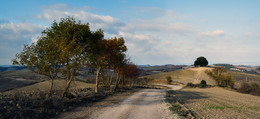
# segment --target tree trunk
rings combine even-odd
[[[100,72],[101,77],[102,81],[102,85],[104,86],[106,82],[105,83],[104,77],[105,79],[103,72]]]
[[[66,96],[67,93],[71,83],[73,76],[72,74],[67,81],[66,88],[65,88],[63,93],[63,97]]]
[[[106,85],[109,85],[110,79],[111,81],[110,76],[110,69],[108,67],[107,72],[107,78]]]
[[[114,73],[114,70],[111,76],[110,83],[109,81],[109,86],[111,86],[113,79],[115,71]]]
[[[49,94],[51,95],[52,93],[53,86],[54,82],[54,78],[51,78],[51,85]]]
[[[96,80],[95,93],[98,93],[99,92],[98,87],[99,80],[97,79],[99,79],[99,75],[101,68],[102,67],[98,67],[97,69],[96,76]]]
[[[121,72],[118,71],[116,79],[116,85],[115,83],[114,91],[116,91],[117,87],[118,89],[119,79],[119,73]]]

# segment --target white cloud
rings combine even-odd
[[[255,33],[251,32],[245,32],[245,35],[251,37],[259,37],[260,35],[260,34]]]
[[[71,16],[85,23],[87,22],[90,23],[92,29],[96,30],[100,28],[101,28],[106,32],[112,34],[117,34],[120,27],[124,25],[125,24],[118,19],[107,15],[99,15],[88,12],[87,10],[89,10],[89,7],[70,7],[64,4],[57,4],[59,5],[54,5],[47,8],[49,9],[44,9],[42,14],[38,14],[35,18],[45,20],[49,22],[53,22],[55,20],[60,20],[60,18],[65,18],[69,16]]]
[[[201,32],[197,35],[200,37],[212,37],[212,38],[216,37],[225,36],[226,35],[224,31],[222,30],[215,30],[217,31],[207,32]]]
[[[27,23],[20,23],[16,24],[12,22],[8,22],[10,23],[0,24],[0,36],[2,41],[19,40],[19,39],[32,38],[30,37],[36,33],[40,33],[45,27],[44,27],[40,25],[33,24]]]
[[[39,25],[27,23],[18,23],[16,24],[12,22],[7,22],[9,23],[1,24],[0,25],[0,42],[1,42],[0,46],[1,48],[0,52],[1,56],[0,59],[0,64],[9,64],[11,63],[11,59],[14,58],[15,54],[21,51],[22,48],[24,44],[27,44],[32,42],[32,38],[37,34],[40,34],[42,30],[46,27]]]
[[[124,37],[125,40],[126,38],[126,44],[128,47],[129,51],[128,51],[131,55],[135,55],[146,54],[150,52],[154,47],[155,49],[156,44],[160,43],[159,42],[156,37],[156,36],[151,35],[147,34],[130,33],[120,32],[119,35],[119,37]]]
[[[179,23],[173,23],[162,20],[152,19],[154,20],[137,20],[129,23],[121,29],[124,31],[131,32],[157,32],[171,34],[180,34],[180,35],[192,33],[196,31],[196,28],[193,26],[189,24]]]

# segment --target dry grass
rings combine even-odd
[[[172,97],[177,99],[180,103],[185,105],[197,118],[260,118],[260,97],[247,94],[243,94],[236,92],[217,87],[213,87],[215,88],[200,89],[202,88],[185,88],[178,91],[175,91],[175,95]]]

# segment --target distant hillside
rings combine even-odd
[[[0,72],[0,91],[2,91],[12,89],[17,87],[21,87],[22,86],[39,82],[43,81],[47,79],[49,79],[48,78],[44,76],[33,72],[29,70],[14,70],[12,71],[8,71]]]
[[[260,67],[253,66],[239,65],[225,64],[213,64],[216,66],[223,66],[227,69],[231,71],[241,72],[245,73],[254,74],[259,74],[260,76]]]
[[[205,73],[205,70],[208,70],[212,68],[205,67],[201,67],[199,68],[195,68],[183,69],[175,71],[167,72],[156,74],[151,75],[143,76],[144,77],[155,79],[166,80],[165,77],[167,76],[171,76],[173,81],[180,82],[186,85],[186,84],[191,82],[192,83],[196,84],[200,83],[201,80],[205,80],[207,83],[208,84],[212,85],[216,85],[215,81],[209,76]]]
[[[26,67],[24,66],[19,66],[5,65],[1,65],[0,68],[0,72],[7,71],[21,70],[26,69]]]
[[[260,86],[260,75],[251,74],[240,72],[232,71],[228,71],[229,74],[235,79],[236,79],[236,86],[239,86],[241,82],[245,81],[250,83],[255,82],[259,84]]]
[[[156,66],[144,65],[139,65],[138,67],[142,72],[141,76],[156,74],[164,72],[174,71],[184,68],[182,67],[186,67],[186,65],[173,65],[170,64],[166,65],[160,65]]]

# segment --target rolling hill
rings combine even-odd
[[[195,68],[183,69],[175,71],[160,73],[151,75],[143,76],[148,78],[155,79],[155,82],[159,83],[158,79],[159,80],[162,82],[166,82],[166,76],[171,76],[173,81],[176,82],[182,83],[185,85],[190,82],[196,84],[200,83],[201,80],[205,80],[209,85],[216,85],[216,83],[212,77],[208,76],[205,72],[206,70],[210,70],[213,68],[203,67],[198,67],[200,68]],[[228,71],[228,72],[236,81],[235,85],[236,87],[240,86],[240,83],[244,81],[248,82],[249,83],[255,82],[259,84],[260,86],[260,75],[251,74],[240,72],[232,71]]]
[[[208,70],[212,68],[204,67],[198,67],[200,68],[195,68],[183,69],[175,71],[167,72],[156,74],[144,76],[145,77],[158,80],[166,80],[165,77],[167,76],[171,76],[173,81],[175,82],[179,82],[184,84],[185,86],[188,83],[192,83],[196,84],[200,83],[201,80],[205,80],[209,85],[216,85],[215,81],[209,76],[205,73],[205,70]]]

